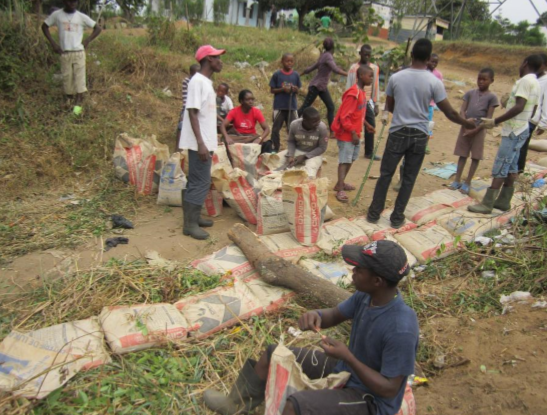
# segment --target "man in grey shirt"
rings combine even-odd
[[[372,223],[377,223],[384,208],[388,189],[399,162],[405,157],[401,189],[398,194],[390,220],[393,228],[400,228],[405,222],[404,212],[410,197],[424,158],[429,134],[429,122],[428,118],[429,106],[432,99],[450,121],[470,129],[475,127],[474,123],[461,117],[457,111],[453,109],[449,102],[442,82],[427,70],[427,64],[432,52],[432,44],[430,40],[424,38],[417,40],[412,50],[412,66],[395,74],[390,78],[386,92],[386,107],[382,116],[382,123],[387,124],[389,112],[394,113],[383,158],[381,163],[380,176],[375,189],[373,199],[368,211],[367,220]]]
[[[325,124],[321,120],[320,113],[313,107],[309,107],[303,110],[302,117],[292,122],[290,126],[288,141],[288,149],[279,153],[280,157],[286,157],[287,159],[283,169],[303,165],[310,178],[315,178],[322,165],[322,154],[326,151],[328,143],[328,130]]]

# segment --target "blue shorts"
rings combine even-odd
[[[357,145],[355,145],[351,142],[337,140],[337,144],[339,149],[339,164],[350,164],[354,162],[358,158],[360,149],[360,143]]]
[[[529,130],[527,129],[517,136],[512,133],[508,137],[503,137],[496,156],[492,171],[493,178],[506,178],[510,174],[519,173],[518,162],[521,148],[525,143],[529,135]]]

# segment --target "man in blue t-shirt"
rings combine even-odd
[[[316,331],[335,326],[347,320],[353,320],[349,345],[322,335],[321,347],[325,351],[312,353],[305,349],[292,349],[305,374],[312,380],[343,371],[352,374],[344,388],[314,391],[310,390],[297,392],[289,396],[282,415],[340,414],[349,415],[395,415],[400,409],[408,376],[413,374],[419,337],[419,328],[415,312],[405,304],[397,287],[400,280],[409,273],[409,265],[404,250],[396,242],[381,240],[364,246],[346,245],[342,248],[343,259],[349,264],[355,266],[352,277],[357,292],[334,308],[311,311],[302,315],[299,320],[299,329]],[[245,413],[263,403],[270,358],[276,346],[270,346],[258,361],[247,360],[230,394],[226,396],[214,390],[206,391],[204,397],[206,406],[221,414]]]
[[[282,64],[282,69],[275,72],[272,76],[270,83],[271,93],[274,94],[273,117],[273,122],[271,139],[274,146],[274,151],[279,153],[280,147],[280,132],[284,124],[289,128],[291,122],[297,118],[297,101],[296,96],[302,85],[299,74],[292,69],[294,65],[294,56],[290,52],[283,55],[281,62]]]

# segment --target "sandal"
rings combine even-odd
[[[344,183],[344,187],[343,190],[347,191],[351,191],[356,190],[356,187],[350,184]]]
[[[336,198],[339,202],[344,203],[348,203],[349,201],[349,199],[345,191],[341,190],[336,193]]]
[[[461,188],[462,187],[462,183],[455,181],[454,181],[447,187],[452,190],[457,190]]]
[[[459,190],[461,193],[466,195],[469,194],[470,188],[469,190],[469,185],[465,184],[467,183],[462,183],[460,188]]]

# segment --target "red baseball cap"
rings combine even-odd
[[[196,60],[199,62],[204,58],[208,56],[218,56],[224,54],[226,51],[223,49],[216,49],[210,45],[205,45],[200,47],[199,47],[195,55]]]

